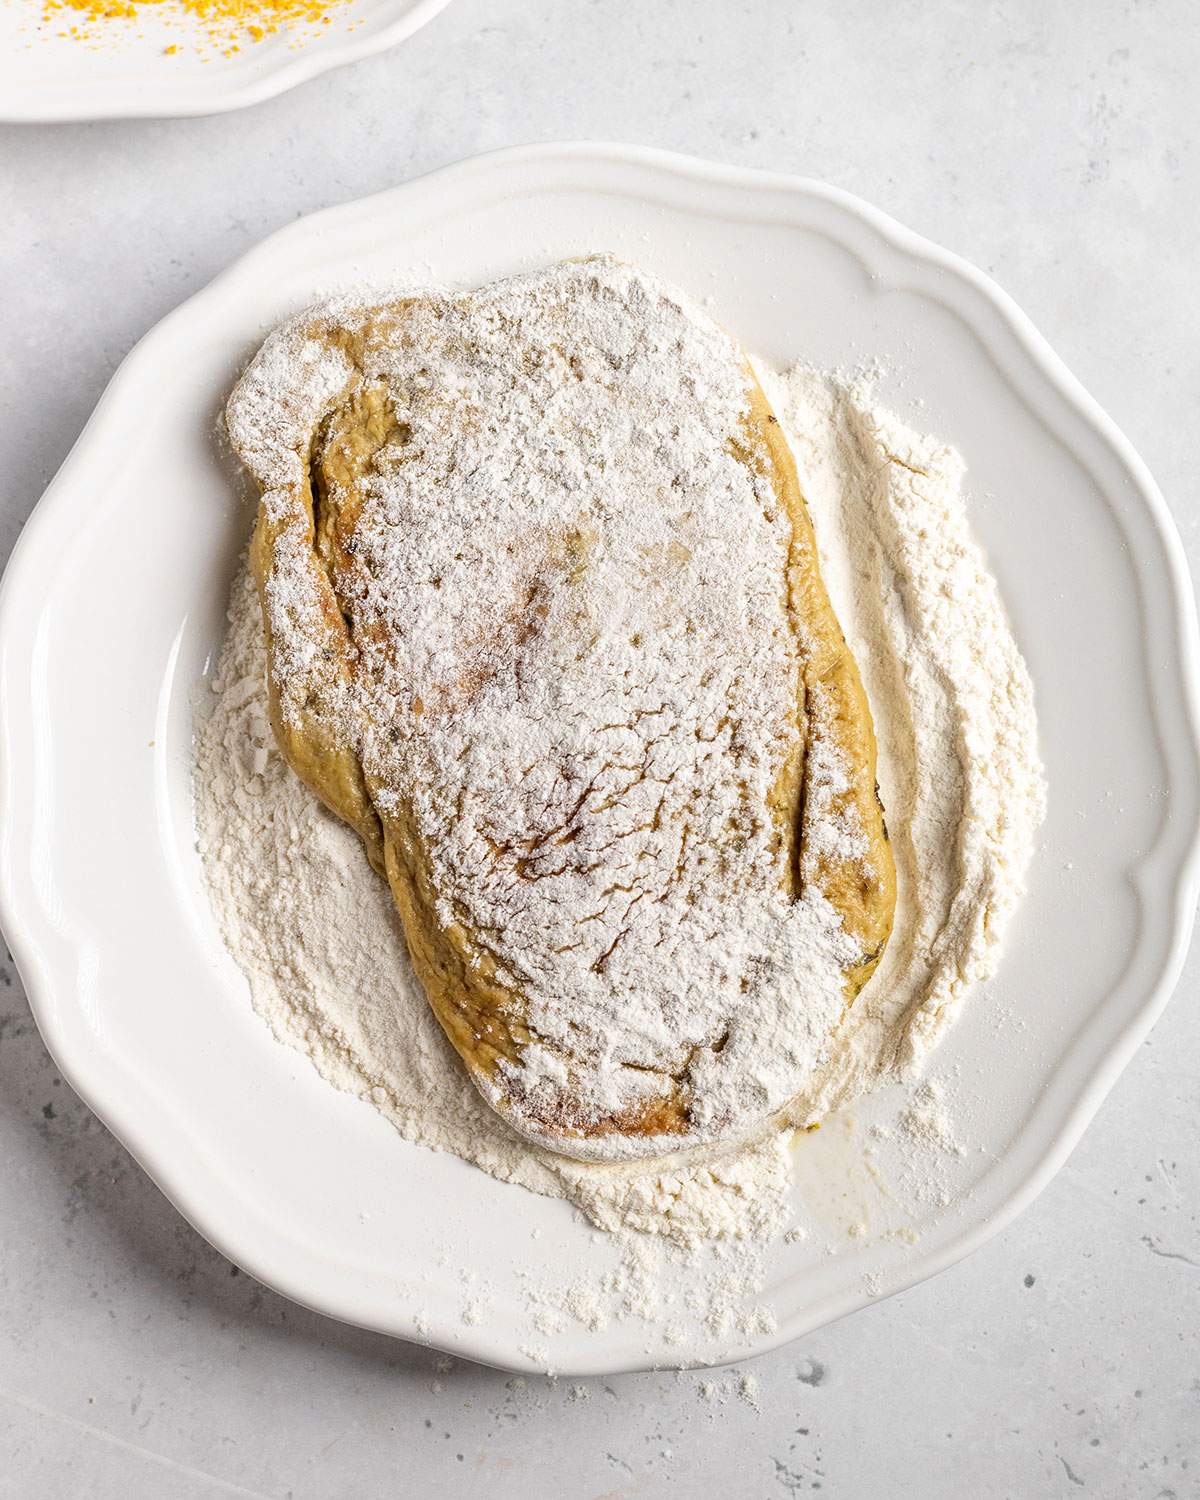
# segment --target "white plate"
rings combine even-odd
[[[352,0],[330,12],[330,25],[269,34],[256,44],[246,32],[235,55],[226,57],[201,26],[169,8],[145,7],[135,21],[116,20],[92,24],[87,43],[59,34],[83,18],[68,9],[57,12],[46,24],[41,23],[41,0],[0,0],[0,121],[18,122],[181,117],[215,114],[258,103],[336,67],[370,56],[403,41],[445,7],[449,0]],[[165,49],[174,44],[180,50],[169,56]]]
[[[646,1330],[631,1322],[537,1339],[560,1371],[600,1373],[665,1360],[737,1358],[791,1338],[945,1267],[997,1231],[1049,1181],[1162,1006],[1179,971],[1196,898],[1198,817],[1196,622],[1180,546],[1158,491],[1135,454],[1007,298],[977,272],[845,194],[818,185],[625,148],[557,145],[483,156],[380,196],[308,218],[272,237],[165,320],[131,353],[23,534],[0,591],[0,914],[44,1037],[65,1076],[211,1242],[264,1282],[319,1311],[507,1366],[524,1367],[530,1332],[518,1272],[595,1271],[612,1256],[567,1209],[401,1141],[372,1109],[325,1086],[305,1060],[270,1039],[213,927],[193,850],[189,791],[191,700],[222,635],[226,588],[250,515],[214,439],[214,419],[239,367],[267,327],[334,283],[393,279],[477,282],[552,258],[608,248],[690,287],[752,349],[777,362],[846,363],[877,354],[905,375],[892,399],[923,398],[918,423],[956,442],[968,457],[974,522],[989,552],[1037,686],[1052,809],[998,981],[972,999],[937,1062],[953,1078],[969,1155],[945,1163],[950,1203],[879,1195],[861,1170],[861,1129],[822,1130],[799,1150],[806,1209],[839,1249],[792,1243],[772,1251],[766,1295],[779,1332],[648,1353]],[[480,1327],[464,1326],[458,1265],[486,1265],[492,1312]],[[885,1094],[857,1112],[867,1122],[897,1107]],[[845,1222],[866,1212],[870,1232],[850,1240]]]

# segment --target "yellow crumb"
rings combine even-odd
[[[124,23],[145,18],[148,13],[197,24],[210,41],[217,43],[224,56],[232,56],[241,50],[238,43],[247,39],[257,43],[278,30],[295,31],[333,24],[331,12],[348,5],[349,0],[41,0],[42,21],[48,23],[72,13],[81,17],[81,24],[55,34],[93,43],[101,30],[110,30],[112,22]],[[163,49],[165,55],[175,55],[180,49],[174,44]]]

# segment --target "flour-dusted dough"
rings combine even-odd
[[[857,670],[830,608],[792,458],[743,353],[728,336],[655,279],[611,260],[593,258],[465,294],[419,294],[369,306],[328,303],[277,332],[230,398],[229,433],[263,491],[253,557],[264,606],[273,728],[290,765],[358,834],[390,884],[428,1001],[487,1099],[524,1135],[571,1156],[625,1158],[751,1133],[809,1083],[844,1010],[876,966],[893,921],[894,871],[875,787],[875,738]]]

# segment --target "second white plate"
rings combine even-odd
[[[253,40],[245,25],[228,33],[238,49],[231,52],[211,38],[205,27],[171,6],[145,6],[137,16],[89,23],[69,6],[41,20],[41,0],[0,0],[0,121],[33,122],[211,115],[258,103],[325,72],[399,44],[443,9],[450,0],[352,0],[329,11],[329,25],[313,23]],[[83,39],[69,35],[73,26],[84,31]]]

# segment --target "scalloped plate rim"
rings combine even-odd
[[[945,1269],[993,1237],[1032,1201],[1062,1165],[1135,1049],[1161,1013],[1183,966],[1200,884],[1200,652],[1195,603],[1181,542],[1162,495],[1127,439],[1072,375],[1012,299],[978,269],[849,193],[811,179],[721,165],[654,149],[597,143],[550,143],[484,153],[380,193],[307,216],[262,241],[153,328],[128,355],[21,534],[0,583],[0,690],[12,672],[5,626],[11,612],[23,612],[21,598],[36,557],[73,507],[70,479],[112,414],[119,411],[123,391],[172,325],[251,274],[255,263],[337,224],[369,219],[373,205],[521,166],[601,162],[776,194],[822,199],[856,219],[909,258],[938,267],[981,294],[1000,327],[1016,337],[1023,354],[1099,437],[1128,473],[1161,546],[1171,598],[1171,631],[1179,675],[1154,684],[1153,699],[1163,756],[1171,772],[1172,796],[1191,793],[1184,821],[1166,817],[1133,876],[1142,894],[1156,874],[1170,892],[1169,938],[1153,962],[1154,980],[1114,1041],[1082,1080],[1035,1163],[992,1209],[932,1253],[915,1255],[903,1274],[891,1277],[885,1295],[893,1295]],[[7,812],[14,800],[11,746],[19,719],[9,693],[0,692],[0,918],[47,1049],[72,1087],[132,1153],[187,1220],[226,1256],[289,1299],[346,1322],[432,1344],[500,1367],[527,1370],[535,1367],[508,1342],[479,1327],[448,1340],[424,1333],[400,1310],[385,1316],[349,1291],[315,1290],[295,1261],[287,1266],[247,1242],[244,1226],[206,1203],[151,1131],[105,1073],[122,1074],[121,1059],[101,1056],[71,1033],[64,1018],[70,1011],[74,979],[53,973],[38,942],[36,896],[24,874],[33,851],[14,851]],[[766,1352],[878,1299],[861,1290],[846,1290],[728,1353],[729,1361]],[[650,1360],[607,1360],[601,1355],[564,1366],[561,1373],[589,1375],[655,1367]],[[1177,714],[1172,741],[1161,728],[1169,713]],[[987,330],[970,323],[973,332],[991,349]],[[301,1260],[309,1251],[287,1242]]]
[[[10,79],[0,93],[0,123],[21,124],[206,117],[231,112],[265,102],[326,73],[379,54],[408,39],[445,9],[452,0],[406,0],[406,8],[392,20],[374,31],[315,37],[293,57],[277,50],[277,60],[241,81],[235,76],[223,87],[221,65],[202,74],[165,79],[153,89],[145,89],[145,81],[125,74],[109,78],[75,78],[69,100],[45,104],[39,99],[36,81],[21,88]]]

